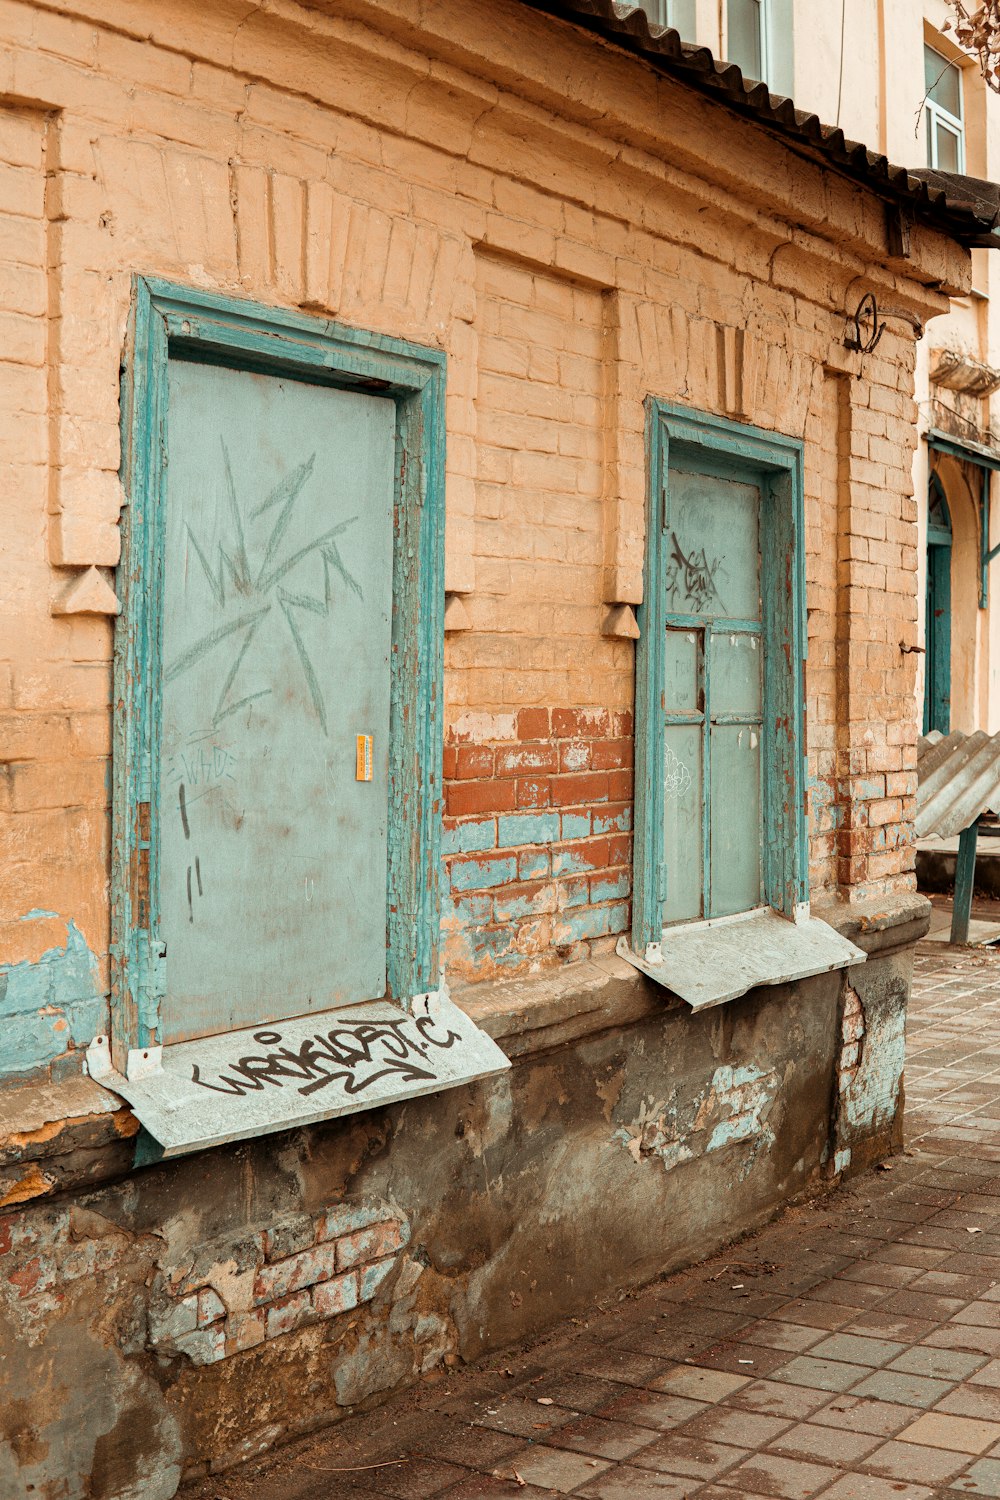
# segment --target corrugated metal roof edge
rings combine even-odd
[[[523,0],[533,8],[601,35],[605,40],[639,55],[659,70],[718,100],[729,109],[754,119],[784,137],[817,152],[850,177],[865,184],[887,200],[904,206],[922,220],[945,232],[965,247],[1000,247],[1000,234],[995,232],[1000,213],[1000,185],[930,169],[908,169],[892,164],[887,157],[847,138],[841,128],[824,125],[815,114],[797,109],[790,98],[771,94],[765,84],[745,79],[738,65],[718,60],[708,48],[684,42],[676,30],[652,25],[642,10],[607,0]]]

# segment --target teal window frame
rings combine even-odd
[[[670,506],[669,474],[672,458],[683,467],[758,485],[761,493],[761,587],[763,607],[762,903],[792,920],[804,912],[808,904],[807,782],[804,723],[805,599],[803,444],[798,440],[649,397],[646,402],[647,514],[643,602],[638,611],[640,631],[636,660],[635,835],[632,947],[640,956],[663,941],[663,916],[668,860],[664,842],[665,646],[667,625],[678,619],[667,611],[665,574],[669,558]]]
[[[439,351],[293,312],[136,275],[122,375],[122,558],[117,577],[122,610],[115,631],[112,824],[112,1053],[122,1072],[130,1051],[159,1045],[159,1011],[169,961],[159,937],[159,765],[164,473],[168,445],[167,376],[170,355],[394,398],[396,416],[387,901],[387,997],[402,1003],[435,989],[439,983],[441,795],[443,727],[445,356]]]

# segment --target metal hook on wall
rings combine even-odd
[[[871,353],[877,345],[885,329],[885,323],[879,321],[877,302],[872,292],[867,292],[861,299],[850,320],[854,328],[849,327],[845,340],[845,347],[863,354]]]

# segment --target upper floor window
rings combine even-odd
[[[727,45],[727,60],[738,65],[745,76],[770,84],[772,80],[771,50],[772,46],[772,0],[728,0],[727,15],[728,40]]]
[[[640,6],[652,24],[676,29],[687,39],[693,40],[695,36],[695,0],[640,0]]]
[[[962,78],[960,68],[929,46],[924,46],[926,101],[927,150],[928,165],[942,170],[960,173],[965,172],[965,145],[963,111]]]

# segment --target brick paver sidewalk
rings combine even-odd
[[[573,1495],[605,1500],[755,1500],[759,1497],[837,1500],[922,1500],[931,1496],[1000,1496],[1000,955],[927,951],[919,953],[907,1068],[908,1154],[835,1194],[791,1213],[725,1254],[559,1329],[530,1348],[491,1359],[473,1370],[443,1372],[408,1397],[280,1452],[254,1471],[216,1477],[191,1489],[188,1500],[406,1500]]]

